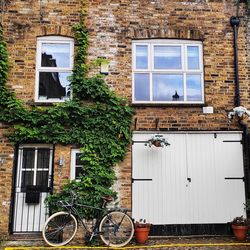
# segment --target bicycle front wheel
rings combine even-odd
[[[73,215],[66,212],[57,212],[49,217],[45,223],[44,227],[42,232],[43,238],[48,245],[53,246],[61,246],[65,245],[71,241],[74,237],[76,233],[77,229],[77,221],[75,217]]]
[[[122,212],[118,211],[113,211],[104,216],[101,221],[99,227],[100,237],[103,242],[108,246],[115,247],[122,247],[128,244],[132,238],[134,233],[134,225],[131,218],[126,214]]]

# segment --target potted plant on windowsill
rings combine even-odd
[[[231,224],[233,230],[234,236],[235,236],[237,240],[242,241],[246,240],[248,228],[249,223],[247,219],[242,216],[234,218]]]
[[[139,222],[137,220],[134,225],[135,225],[135,238],[138,243],[143,244],[148,240],[149,230],[150,232],[151,224],[149,223],[147,223],[145,219],[140,219]]]

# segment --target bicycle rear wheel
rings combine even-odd
[[[77,229],[77,221],[75,217],[73,215],[66,212],[58,212],[49,217],[45,223],[42,233],[44,239],[47,244],[51,246],[61,246],[65,245],[71,241],[74,237],[76,233]]]
[[[100,237],[103,242],[108,246],[115,247],[122,247],[128,244],[132,238],[134,233],[134,225],[131,218],[126,214],[122,212],[118,211],[113,211],[104,216],[101,221],[99,227]]]

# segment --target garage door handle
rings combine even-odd
[[[136,179],[132,178],[132,183],[134,183],[134,181],[152,181],[154,179]]]
[[[187,178],[187,181],[190,182],[191,182],[191,178]]]
[[[225,180],[240,180],[245,181],[245,177],[225,177]]]

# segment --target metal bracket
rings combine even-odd
[[[148,142],[149,141],[132,141],[132,145],[135,143],[144,143],[144,144]]]
[[[245,181],[245,177],[225,177],[225,180],[242,180],[244,182]]]
[[[240,142],[242,145],[242,140],[223,140],[223,142],[227,142],[225,143],[230,142]]]
[[[136,179],[132,178],[132,183],[134,183],[134,181],[153,181],[153,179]]]

